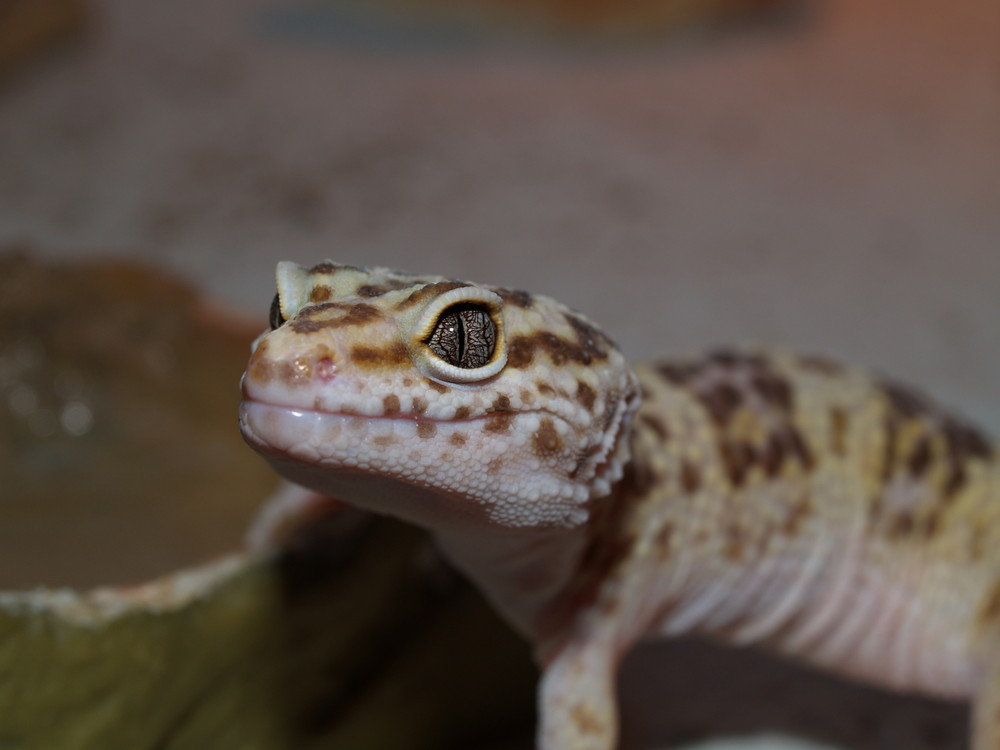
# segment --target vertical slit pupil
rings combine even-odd
[[[431,350],[447,363],[465,369],[474,369],[489,364],[495,352],[497,329],[488,309],[482,306],[469,303],[461,303],[447,308],[439,317],[432,332],[425,342]]]

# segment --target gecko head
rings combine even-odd
[[[609,493],[627,458],[627,427],[639,399],[637,382],[614,343],[582,316],[545,296],[436,277],[412,276],[381,268],[364,269],[325,262],[309,268],[282,261],[277,268],[278,292],[271,309],[271,330],[257,339],[244,379],[241,427],[246,441],[290,480],[349,502],[431,526],[443,519],[516,527],[572,526],[586,521],[589,500]]]

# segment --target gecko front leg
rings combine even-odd
[[[577,636],[557,651],[546,664],[539,693],[539,710],[541,718],[538,735],[538,750],[612,750],[617,746],[618,716],[615,689],[620,652],[609,635],[589,633],[583,636]]]

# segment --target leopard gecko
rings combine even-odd
[[[611,750],[617,744],[616,672],[624,654],[638,641],[699,632],[735,644],[758,644],[829,670],[893,689],[973,701],[972,749],[1000,750],[1000,467],[995,446],[980,432],[907,387],[822,358],[783,351],[721,349],[696,358],[655,360],[631,368],[613,342],[586,317],[547,297],[507,288],[323,262],[310,268],[279,262],[270,331],[258,338],[242,382],[241,428],[246,441],[305,494],[332,498],[429,528],[443,552],[533,645],[543,672],[539,692],[541,750]],[[287,502],[271,518],[303,512],[304,503]]]

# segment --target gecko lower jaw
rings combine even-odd
[[[252,382],[248,383],[245,373],[240,383],[242,392],[241,413],[246,404],[259,404],[263,406],[295,412],[320,414],[333,417],[354,418],[368,420],[400,420],[409,422],[442,424],[471,422],[484,419],[498,412],[483,413],[464,418],[430,417],[423,413],[399,412],[388,414],[380,412],[365,413],[361,410],[335,409],[322,408],[319,396],[311,407],[293,403],[281,398],[276,399],[262,389],[255,388]],[[523,410],[510,413],[549,413],[544,410]],[[557,414],[549,415],[561,421],[567,421]]]

